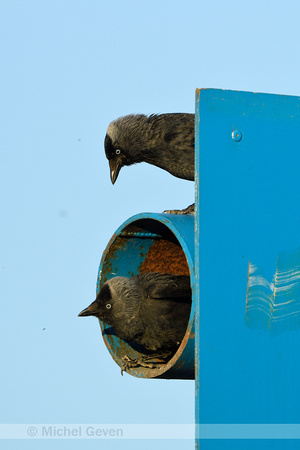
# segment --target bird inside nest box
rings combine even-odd
[[[115,232],[103,254],[100,264],[97,282],[97,300],[79,314],[82,316],[93,315],[99,319],[104,341],[111,355],[121,369],[136,377],[145,378],[194,379],[194,354],[195,344],[193,287],[194,283],[194,216],[147,213],[143,213],[131,217]]]

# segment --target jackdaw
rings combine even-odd
[[[115,183],[122,167],[141,162],[146,162],[161,168],[167,171],[176,177],[188,180],[194,180],[194,152],[195,134],[194,129],[195,115],[186,113],[170,113],[168,114],[153,114],[149,116],[139,114],[135,115],[133,114],[121,117],[110,123],[108,127],[104,143],[106,156],[109,162],[111,182]],[[184,213],[188,213],[193,211],[193,204],[181,212],[176,210],[171,212]]]
[[[139,274],[131,278],[116,276],[105,283],[93,303],[81,312],[78,316],[94,316],[112,327],[119,338],[125,341],[134,348],[145,354],[145,358],[138,358],[132,361],[126,354],[123,360],[122,371],[129,367],[141,365],[152,368],[156,365],[148,362],[153,357],[159,357],[163,363],[165,358],[176,352],[185,334],[189,318],[191,306],[191,289],[189,276],[178,276],[153,272]]]

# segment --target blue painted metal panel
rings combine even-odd
[[[107,280],[118,275],[130,277],[145,272],[153,272],[170,273],[180,275],[190,275],[192,291],[194,286],[194,217],[190,215],[186,216],[163,214],[144,213],[133,216],[123,223],[114,234],[103,254],[100,264],[97,283],[97,293]],[[193,302],[186,334],[176,353],[166,364],[162,364],[153,370],[142,367],[127,369],[128,373],[137,377],[150,378],[171,378],[194,379],[194,300]],[[141,355],[125,342],[117,337],[111,327],[100,321],[103,338],[111,355],[119,366],[122,366],[122,358],[126,355],[134,359]]]
[[[195,296],[198,300],[196,310],[196,421],[199,425],[201,449],[299,448],[300,440],[273,440],[275,428],[268,428],[265,424],[279,424],[276,429],[281,436],[291,431],[286,424],[300,423],[300,208],[300,146],[298,133],[300,129],[300,97],[295,97],[209,89],[196,91],[196,223]],[[231,426],[226,428],[226,424],[245,424],[241,427]],[[268,439],[246,439],[260,436]],[[263,424],[259,426],[251,428],[249,424]]]

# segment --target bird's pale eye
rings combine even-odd
[[[106,308],[109,309],[111,308],[111,304],[106,304]]]
[[[115,155],[119,155],[121,152],[121,150],[120,149],[116,149],[115,153],[117,154]]]

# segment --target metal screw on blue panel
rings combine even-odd
[[[234,130],[232,133],[232,138],[235,142],[239,142],[242,138],[242,133],[238,130]]]

